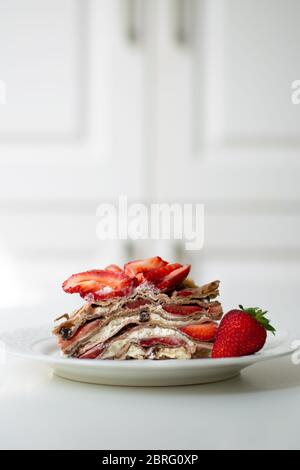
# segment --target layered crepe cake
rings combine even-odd
[[[73,275],[63,283],[64,291],[71,294],[78,293],[85,302],[83,306],[71,314],[65,314],[58,318],[53,332],[57,338],[58,344],[64,356],[82,359],[153,359],[151,360],[205,358],[210,357],[219,322],[223,313],[221,304],[216,300],[219,294],[219,280],[198,287],[189,277],[191,265],[171,264],[158,257],[131,262],[126,264],[123,269],[115,265],[109,266],[103,270],[95,270]]]

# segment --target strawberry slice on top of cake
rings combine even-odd
[[[189,277],[191,266],[177,263],[169,263],[158,257],[153,258],[129,262],[122,268],[116,265],[111,265],[102,270],[93,270],[73,275],[63,283],[63,290],[67,293],[80,295],[85,303],[80,308],[71,314],[66,314],[58,318],[53,332],[57,338],[59,346],[64,356],[82,359],[151,359],[155,360],[166,359],[186,359],[210,357],[218,328],[217,322],[223,317],[222,305],[216,300],[219,295],[219,280],[202,286],[196,285]]]

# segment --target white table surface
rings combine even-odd
[[[240,377],[223,383],[196,386],[161,388],[130,388],[92,385],[68,381],[54,376],[46,366],[30,361],[9,357],[7,363],[0,366],[0,449],[182,449],[300,449],[299,429],[300,417],[300,366],[292,365],[290,357],[256,365],[244,371]],[[3,324],[12,327],[15,315],[11,312],[1,316]],[[23,323],[36,324],[36,312],[33,316],[25,311],[23,315]]]

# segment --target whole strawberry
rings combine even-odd
[[[250,308],[244,309],[241,305],[239,310],[233,310],[226,314],[223,319],[218,330],[212,353],[212,358],[240,357],[254,354],[262,349],[265,344],[267,336],[267,330],[275,334],[275,329],[271,326],[270,321],[264,316],[268,313],[258,308]]]

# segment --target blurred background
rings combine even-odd
[[[300,78],[299,50],[300,38],[300,0],[0,0],[0,78],[6,85],[6,104],[0,105],[0,243],[1,327],[40,323],[79,305],[81,300],[61,293],[60,283],[73,272],[105,266],[109,262],[121,263],[127,259],[158,255],[192,263],[194,278],[203,283],[217,278],[222,280],[222,299],[226,310],[240,303],[268,308],[276,324],[283,328],[300,329],[297,299],[300,275],[300,158],[300,107],[291,103],[292,82]],[[198,252],[184,252],[184,244],[176,242],[102,242],[96,238],[96,208],[102,202],[114,202],[121,193],[134,202],[196,202],[205,204],[205,248]]]

